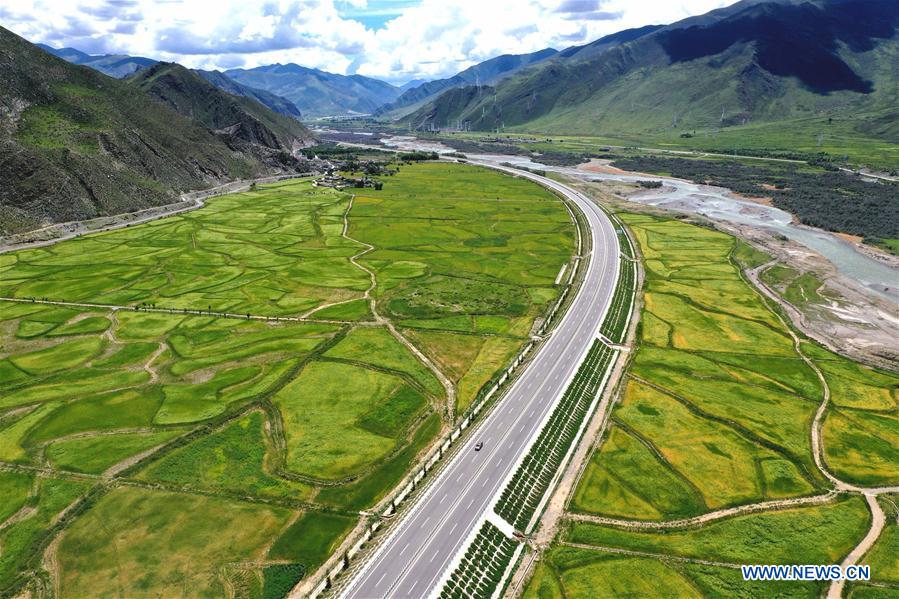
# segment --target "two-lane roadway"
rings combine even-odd
[[[345,598],[368,599],[387,597],[425,597],[433,592],[471,531],[480,523],[502,490],[501,486],[522,455],[527,452],[545,418],[554,408],[593,342],[611,301],[618,277],[619,249],[617,236],[610,220],[592,201],[573,189],[539,175],[490,164],[490,167],[533,180],[564,195],[578,205],[586,217],[592,240],[592,251],[582,285],[562,319],[505,396],[426,491],[402,517],[365,565],[348,583],[342,594]],[[474,451],[474,445],[481,440],[484,445],[480,451]]]

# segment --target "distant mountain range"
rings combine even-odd
[[[422,80],[411,81],[400,88],[379,80],[358,75],[345,76],[292,64],[274,64],[248,69],[232,69],[224,72],[196,70],[198,74],[214,85],[232,94],[253,98],[276,112],[299,119],[303,113],[309,117],[334,116],[372,113],[381,106],[394,100],[408,89],[423,84]],[[158,63],[154,59],[124,55],[91,55],[72,48],[57,49],[43,44],[37,44],[41,48],[74,64],[88,66],[113,77],[122,78]]]
[[[192,71],[197,74],[218,88],[228,93],[253,99],[277,113],[300,120],[302,116],[301,112],[290,100],[267,91],[241,84],[228,77],[219,71],[210,71],[195,69]]]
[[[519,55],[502,55],[477,64],[462,71],[452,77],[423,82],[416,86],[408,88],[394,100],[379,107],[375,113],[380,116],[397,117],[405,115],[429,101],[434,99],[447,90],[472,84],[479,85],[488,85],[527,66],[532,65],[558,54],[556,50],[548,48],[534,53]]]
[[[686,131],[807,118],[813,115],[854,118],[852,126],[871,136],[894,141],[899,140],[899,98],[895,76],[899,71],[899,3],[894,0],[859,0],[771,1],[745,0],[734,5],[663,27],[648,27],[623,32],[548,57],[485,86],[456,87],[420,105],[415,111],[399,118],[399,124],[415,129],[467,123],[472,129],[520,128],[536,132],[637,135],[669,130]],[[417,88],[404,92],[404,97],[416,93]]]
[[[91,55],[70,47],[57,49],[45,44],[35,44],[40,48],[71,63],[90,67],[112,77],[121,78],[128,76],[141,69],[154,64],[158,61],[149,58],[124,55]]]
[[[313,138],[299,122],[275,113],[252,99],[233,96],[217,89],[200,76],[178,65],[157,64],[125,80],[111,78],[93,69],[71,64],[0,27],[0,234],[31,230],[46,224],[127,212],[176,201],[179,192],[207,187],[230,180],[295,169],[301,162],[290,153]]]
[[[396,99],[401,93],[400,88],[379,80],[357,75],[344,76],[293,64],[276,64],[247,69],[232,69],[225,71],[225,75],[240,83],[271,92],[284,97],[292,102],[308,117],[315,117],[351,114],[370,114],[382,105]]]

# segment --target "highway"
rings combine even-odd
[[[564,316],[501,401],[411,508],[406,511],[366,563],[347,584],[341,596],[350,599],[372,599],[382,597],[425,597],[440,590],[436,588],[472,530],[479,525],[501,491],[503,483],[536,437],[545,416],[552,411],[593,342],[611,301],[618,275],[619,251],[617,236],[608,217],[586,197],[565,185],[534,174],[490,164],[493,168],[536,181],[563,194],[577,204],[586,217],[592,240],[592,252],[582,286]],[[483,441],[483,449],[474,452],[474,444]]]

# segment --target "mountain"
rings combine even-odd
[[[234,149],[254,156],[261,161],[275,166],[286,165],[285,156],[293,155],[300,149],[311,144],[313,139],[311,133],[296,119],[277,113],[249,97],[227,93],[207,80],[199,74],[178,64],[160,62],[131,76],[127,81],[171,107],[179,113],[204,125],[226,140],[227,144]]]
[[[395,118],[405,115],[429,101],[435,99],[446,90],[472,84],[479,85],[487,85],[495,82],[501,78],[512,74],[521,68],[538,63],[557,54],[556,50],[549,48],[534,53],[519,55],[506,54],[485,61],[472,66],[449,78],[428,81],[406,90],[395,100],[378,108],[376,115]]]
[[[247,69],[232,69],[225,71],[225,75],[242,84],[274,93],[291,101],[308,117],[334,116],[352,114],[369,114],[382,105],[395,99],[400,93],[399,88],[382,81],[358,75],[347,76],[330,73],[293,64],[276,64]]]
[[[136,57],[125,55],[90,55],[73,48],[66,48],[56,49],[44,44],[37,44],[38,47],[71,63],[90,67],[112,77],[121,78],[128,76],[141,69],[156,64],[155,60],[143,57]]]
[[[413,79],[400,86],[399,87],[400,92],[404,92],[408,90],[423,84],[427,82],[427,80],[421,79]]]
[[[40,48],[71,63],[90,67],[112,77],[123,78],[130,76],[139,70],[155,65],[158,61],[153,59],[123,55],[90,55],[71,47],[56,49],[45,44],[35,44]],[[298,119],[303,115],[289,100],[263,90],[240,84],[218,71],[194,70],[202,77],[217,87],[231,94],[252,98],[278,113]]]
[[[895,142],[899,137],[899,98],[895,77],[899,69],[899,3],[894,0],[819,0],[811,2],[745,0],[734,5],[643,33],[633,39],[602,48],[595,42],[520,71],[496,83],[490,91],[446,93],[402,119],[402,124],[415,128],[469,121],[472,129],[488,130],[505,127],[541,132],[616,135],[658,134],[665,131],[719,130],[727,127],[790,122],[799,127],[815,116],[817,129],[823,116],[859,132]],[[795,130],[773,125],[767,130],[782,134]]]
[[[587,44],[579,46],[573,46],[565,49],[558,53],[559,58],[575,59],[581,60],[597,56],[607,50],[625,43],[637,40],[664,27],[661,25],[648,25],[643,27],[628,29],[605,36]]]
[[[275,112],[298,120],[302,118],[302,113],[293,103],[285,98],[264,90],[241,84],[219,71],[208,71],[196,69],[193,71],[218,88],[232,95],[242,96],[253,99],[267,107]]]
[[[90,68],[74,65],[46,52],[0,26],[0,234],[30,230],[46,224],[127,212],[176,201],[180,192],[212,186],[231,179],[275,172],[252,156],[232,149],[226,140],[143,92],[137,86],[105,76]]]

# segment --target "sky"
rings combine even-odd
[[[522,54],[550,47],[558,49],[578,45],[627,28],[668,23],[730,4],[733,0],[274,0],[0,0],[0,24],[33,42],[41,42],[56,47],[72,47],[91,54],[126,54],[182,63],[187,67],[210,69],[246,68],[275,63],[293,63],[341,74],[359,74],[399,84],[412,80],[446,77],[479,62],[503,54]]]

